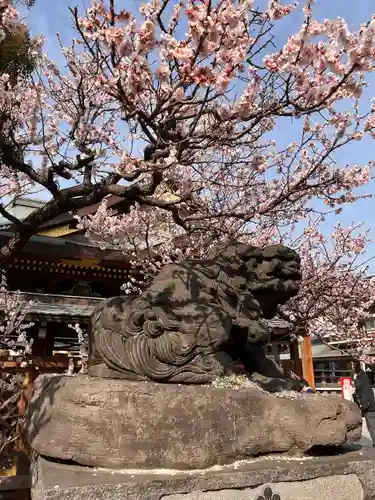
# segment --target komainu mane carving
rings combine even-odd
[[[219,248],[205,260],[193,260],[165,266],[141,296],[135,298],[125,297],[114,297],[99,306],[92,315],[89,339],[89,375],[175,383],[207,383],[222,375],[232,373],[234,359],[239,356],[247,372],[251,372],[251,345],[258,349],[270,340],[270,332],[264,320],[272,318],[276,313],[278,305],[284,303],[298,292],[298,283],[300,279],[300,261],[296,252],[279,244],[262,249],[235,242]]]

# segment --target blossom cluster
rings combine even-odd
[[[11,0],[0,0],[0,42],[5,38],[7,34],[25,34],[27,30],[26,24],[21,20],[19,13],[13,5]]]
[[[32,341],[28,339],[27,330],[34,324],[26,321],[26,317],[33,302],[26,302],[20,299],[20,292],[9,292],[6,277],[2,272],[0,284],[0,349],[9,351],[13,350],[21,359],[23,356],[31,353]]]

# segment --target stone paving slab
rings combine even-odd
[[[165,496],[163,500],[188,500],[203,500],[258,500],[258,498],[270,500],[271,490],[273,495],[279,495],[281,500],[298,500],[302,499],[315,500],[362,500],[363,496],[363,490],[360,482],[358,478],[354,473],[346,476],[341,475],[319,478],[298,482],[281,482],[255,488],[247,488],[240,490],[233,489],[205,492],[194,492],[187,495],[178,494]],[[267,495],[266,488],[268,488],[269,494]]]
[[[265,488],[270,487],[274,494],[279,494],[281,500],[375,500],[375,450],[363,448],[357,451],[348,451],[341,455],[303,460],[262,460],[218,468],[187,472],[173,471],[117,471],[101,470],[78,466],[53,463],[41,458],[34,464],[32,496],[32,500],[158,500],[162,499],[169,500],[255,500],[261,497]],[[314,490],[316,496],[311,496]]]

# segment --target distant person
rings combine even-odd
[[[303,387],[302,388],[301,392],[310,393],[314,393],[316,392],[314,388],[312,388],[308,382],[303,378],[300,379]]]
[[[369,379],[366,373],[361,368],[360,363],[355,363],[354,367],[356,376],[354,381],[355,387],[355,391],[353,396],[361,411],[362,415],[365,419],[369,433],[373,442],[373,447],[375,447],[375,396]]]

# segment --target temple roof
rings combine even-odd
[[[23,197],[14,200],[10,206],[6,207],[7,212],[22,221],[35,210],[45,205],[49,200],[42,200]],[[49,221],[41,226],[41,229],[44,229],[67,223],[67,222],[76,223],[74,216],[69,211]],[[125,201],[121,198],[113,195],[111,195],[106,198],[108,207],[117,208]],[[82,216],[97,212],[96,211],[100,204],[94,204],[77,211],[77,215]],[[12,225],[8,219],[0,215],[0,229],[10,228]]]
[[[28,316],[31,316],[34,320],[38,317],[50,317],[54,321],[62,321],[77,322],[89,318],[94,309],[94,306],[81,305],[77,304],[57,304],[35,303],[29,307],[29,312]]]
[[[10,213],[8,214],[18,218],[21,222],[36,209],[42,207],[45,203],[45,201],[26,198],[21,199],[17,200],[6,210]],[[0,214],[0,228],[3,229],[11,226],[10,221],[6,218]]]
[[[83,230],[77,228],[77,220],[72,213],[67,212],[40,226],[35,234],[29,240],[20,252],[20,258],[25,255],[37,256],[39,261],[48,257],[60,259],[61,258],[73,259],[78,258],[98,258],[103,262],[117,261],[116,265],[121,261],[130,260],[115,246],[100,240],[97,244],[86,236]],[[33,211],[43,206],[49,200],[38,200],[26,198],[20,198],[13,201],[12,205],[6,207],[7,212],[22,221],[26,219]],[[121,214],[129,210],[129,201],[116,196],[112,195],[106,197],[107,207],[111,208],[115,214]],[[0,216],[0,245],[4,244],[12,237],[14,227],[6,217]],[[76,215],[83,217],[96,212],[100,204],[98,203],[76,211]],[[153,245],[156,246],[163,241],[153,241]],[[140,249],[144,240],[140,239],[138,243]],[[134,249],[129,245],[129,253]]]
[[[79,258],[97,258],[109,261],[123,261],[127,259],[122,252],[116,249],[113,245],[107,244],[99,246],[91,242],[87,239],[81,241],[79,240],[67,237],[54,237],[42,235],[33,235],[25,245],[20,253],[19,257],[25,254],[36,256],[43,260],[47,256],[50,258],[78,259]],[[10,231],[0,231],[0,245],[4,244],[11,238],[13,233]]]

